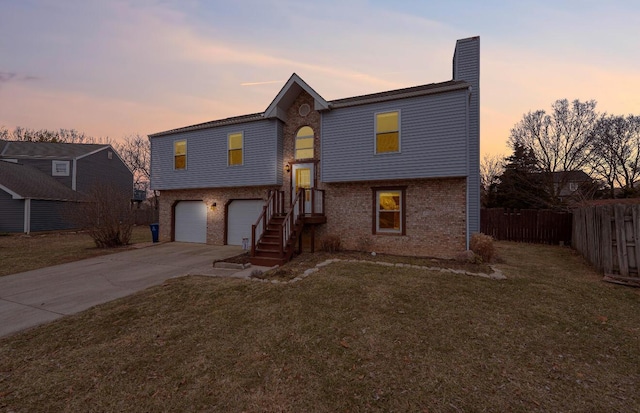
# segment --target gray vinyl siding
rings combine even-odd
[[[129,197],[133,197],[133,174],[118,156],[116,153],[109,149],[105,149],[77,160],[76,190],[79,192],[88,193],[96,185],[113,185]],[[108,155],[109,152],[113,152],[111,160]]]
[[[12,199],[12,196],[1,190],[0,191],[0,233],[5,232],[9,233],[22,232],[24,231],[24,200],[18,199]]]
[[[73,160],[67,159],[29,159],[21,158],[18,162],[25,165],[30,166],[41,171],[61,183],[70,188],[72,188]],[[53,176],[52,171],[52,160],[58,160],[62,161],[69,162],[69,176]]]
[[[38,200],[31,200],[31,221],[30,228],[31,232],[46,231],[63,230],[76,228],[77,226],[73,224],[72,219],[77,204],[73,202]]]
[[[284,124],[280,121],[275,122],[276,134],[276,149],[275,147],[276,163],[275,167],[276,169],[276,177],[278,185],[282,185],[283,181],[284,167],[284,154],[283,156],[284,148]]]
[[[225,187],[275,185],[282,183],[282,126],[277,126],[279,121],[270,119],[184,132],[151,138],[152,189],[161,190],[213,187]],[[227,166],[227,139],[228,133],[243,132],[243,165]],[[187,157],[185,170],[174,170],[173,143],[178,140],[187,140]]]
[[[467,145],[466,109],[467,89],[451,92],[333,110],[322,114],[322,141],[321,170],[323,182],[335,182],[467,176],[467,168],[466,145]],[[374,118],[376,113],[396,110],[400,111],[400,153],[374,154],[375,137]]]
[[[480,231],[480,174],[479,170],[480,156],[480,43],[479,36],[458,41],[455,49],[453,70],[454,80],[464,80],[472,85],[469,103],[469,129],[468,166],[469,170],[467,183],[468,203],[468,215],[469,235]]]

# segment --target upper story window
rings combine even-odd
[[[238,133],[232,133],[228,135],[228,165],[243,165],[243,132]]]
[[[375,128],[376,132],[375,143],[375,153],[400,152],[399,113],[398,111],[391,112],[379,113],[375,115]]]
[[[314,157],[314,132],[312,128],[308,126],[304,126],[297,131],[295,142],[295,159],[308,159]]]
[[[52,176],[69,176],[70,171],[69,170],[70,162],[68,161],[61,161],[53,160],[52,163]]]
[[[186,169],[187,161],[186,156],[187,158],[187,144],[186,140],[180,140],[174,142],[174,169],[179,170]]]

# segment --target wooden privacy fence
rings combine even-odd
[[[612,205],[586,207],[575,210],[573,217],[573,241],[572,246],[578,251],[593,265],[599,270],[603,272],[607,280],[640,286],[639,266],[640,252],[640,205],[631,205],[618,204]]]
[[[546,210],[524,209],[520,210],[514,209],[493,208],[481,210],[481,232],[498,240],[502,240],[533,243],[558,244],[571,245],[572,219],[571,213]]]

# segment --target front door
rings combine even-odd
[[[304,164],[293,164],[292,169],[292,199],[294,198],[300,188],[305,188],[304,205],[304,213],[311,213],[312,209],[311,204],[311,193],[308,189],[314,188],[314,163],[306,163]]]

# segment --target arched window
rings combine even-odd
[[[295,159],[306,159],[314,157],[314,132],[312,128],[308,126],[304,126],[298,130],[296,135],[295,148]]]

